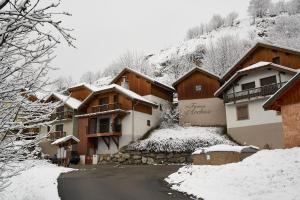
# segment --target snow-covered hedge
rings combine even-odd
[[[174,128],[167,128],[155,130],[149,137],[149,138],[135,142],[127,146],[126,150],[152,151],[155,152],[192,152],[196,149],[200,147],[206,147],[218,144],[235,144],[227,138],[223,133],[223,128],[209,127],[180,127],[178,126]]]

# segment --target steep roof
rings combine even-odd
[[[111,82],[111,84],[115,83],[119,78],[121,78],[124,73],[127,72],[133,73],[144,78],[149,81],[155,85],[157,85],[157,86],[169,91],[173,92],[175,91],[174,88],[168,85],[154,79],[149,76],[146,75],[130,68],[127,67],[123,69]]]
[[[250,54],[251,54],[260,47],[262,47],[275,50],[282,51],[284,52],[293,54],[298,55],[300,56],[300,50],[275,44],[273,44],[262,42],[258,42],[250,48],[231,68],[227,70],[227,71],[223,76],[222,78],[226,80],[229,78],[231,73],[233,73],[236,68],[244,61],[248,58]]]
[[[53,97],[61,101],[66,105],[73,109],[78,109],[82,102],[72,97],[64,95],[59,93],[53,92],[47,99],[46,101],[50,100],[51,97]]]
[[[214,74],[213,73],[206,70],[202,68],[198,67],[195,67],[183,75],[176,81],[172,84],[172,85],[175,89],[177,85],[182,81],[191,75],[195,72],[198,72],[203,73],[217,80],[218,80],[222,79],[218,76]]]
[[[258,62],[258,63],[251,65],[238,71],[227,81],[216,91],[214,95],[218,97],[220,97],[225,90],[239,77],[248,73],[248,72],[257,70],[263,68],[272,68],[281,71],[289,73],[297,73],[297,70],[292,69],[287,67],[272,63],[273,62]]]
[[[80,107],[81,107],[91,100],[95,95],[109,91],[115,91],[128,97],[135,101],[141,102],[141,103],[157,107],[157,104],[150,101],[138,94],[134,92],[116,84],[111,84],[106,86],[100,87],[86,98],[82,103]]]
[[[263,104],[263,108],[266,110],[271,110],[270,106],[271,106],[279,99],[291,88],[299,81],[300,81],[300,71],[291,79],[282,87],[273,95]]]
[[[91,91],[92,92],[97,90],[98,88],[99,87],[90,84],[84,83],[79,83],[81,84],[77,84],[68,88],[68,90],[69,92],[83,88],[83,87]]]

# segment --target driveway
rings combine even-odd
[[[58,191],[62,200],[167,200],[171,199],[180,200],[185,200],[190,199],[188,196],[169,189],[164,179],[166,177],[170,174],[178,170],[179,166],[170,165],[168,166],[154,166],[150,165],[144,166],[116,166],[103,165],[95,167],[89,165],[87,169],[82,169],[61,175],[58,179]]]

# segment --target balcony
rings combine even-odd
[[[120,136],[121,134],[122,129],[122,125],[120,124],[114,124],[111,123],[107,124],[101,124],[97,126],[87,126],[86,129],[87,137],[95,137],[112,136]]]
[[[94,106],[92,107],[92,111],[93,113],[100,112],[110,111],[112,110],[121,109],[121,104],[117,103],[114,103],[110,104],[105,104]]]
[[[231,102],[232,101],[234,102],[240,100],[246,99],[250,100],[252,98],[259,97],[263,97],[268,96],[273,94],[287,82],[284,82],[280,83],[272,84],[260,87],[241,91],[228,94],[224,94],[223,98],[225,103]]]
[[[54,132],[50,132],[48,136],[48,139],[52,141],[54,141],[58,139],[66,136],[66,132],[60,131],[52,131]]]
[[[61,112],[57,112],[52,114],[50,119],[53,120],[58,119],[56,120],[71,119],[73,118],[73,112],[71,111],[65,111]]]

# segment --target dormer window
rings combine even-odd
[[[280,64],[280,57],[278,56],[279,57],[274,57],[272,60],[272,62],[276,64]]]

